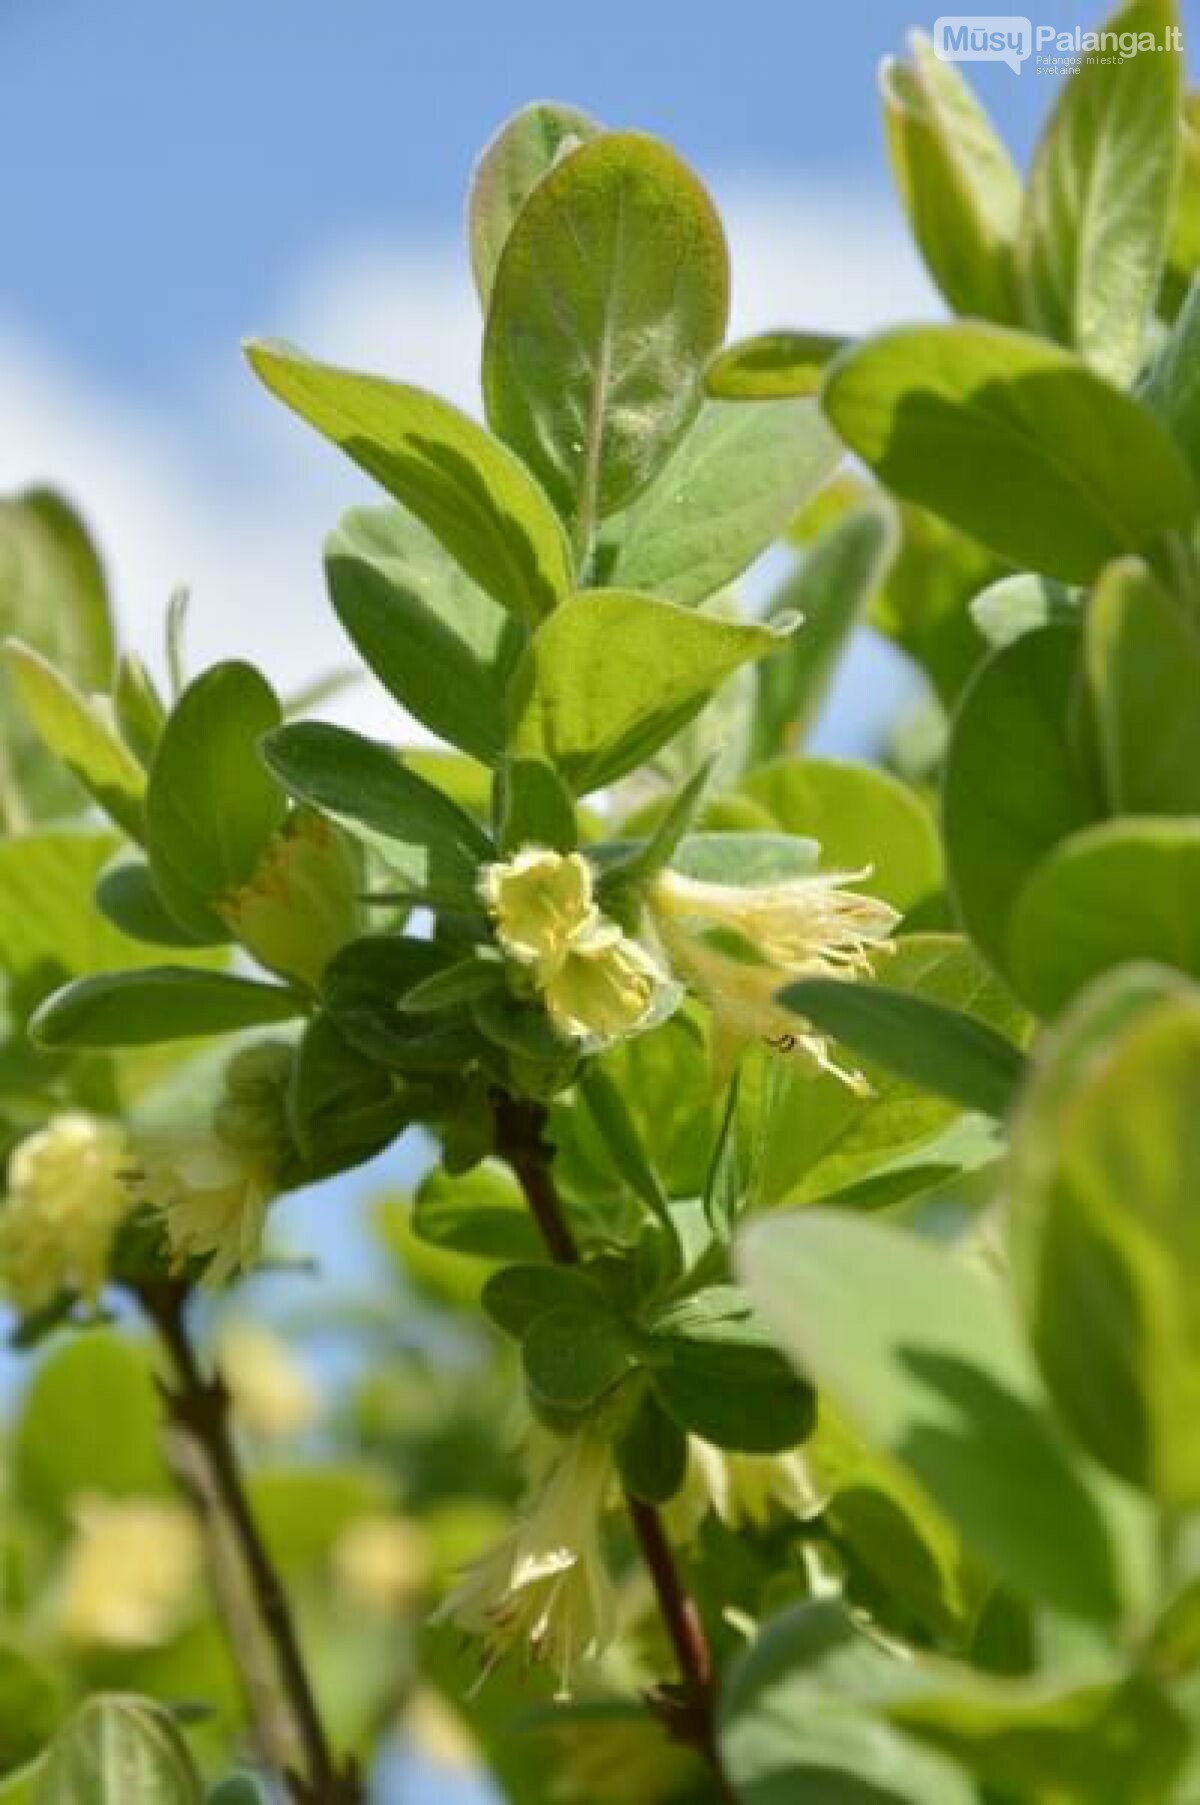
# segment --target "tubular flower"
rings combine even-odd
[[[147,1647],[165,1642],[179,1628],[193,1601],[201,1570],[201,1538],[185,1506],[157,1499],[111,1500],[97,1497],[84,1500],[77,1511],[76,1537],[67,1557],[60,1607],[62,1632],[72,1643],[127,1648]]]
[[[656,959],[616,923],[602,914],[595,900],[593,870],[582,855],[527,846],[512,859],[486,867],[480,888],[501,948],[514,963],[525,967],[555,1029],[567,1040],[604,1044],[632,1033],[645,1023],[667,980]]]
[[[514,1648],[525,1650],[529,1658],[547,1661],[557,1673],[559,1698],[569,1697],[575,1662],[599,1655],[610,1641],[615,1627],[615,1592],[602,1549],[601,1524],[613,1479],[611,1449],[604,1438],[584,1430],[561,1445],[506,1536],[472,1566],[439,1609],[435,1621],[453,1623],[469,1634],[483,1637],[491,1647],[492,1663]]]
[[[700,1506],[699,1517],[708,1506],[729,1528],[765,1528],[774,1517],[782,1516],[805,1522],[820,1514],[827,1499],[816,1482],[802,1453],[796,1449],[777,1454],[747,1454],[720,1449],[694,1436],[689,1439],[689,1463],[684,1495],[685,1511],[688,1501]]]
[[[851,978],[871,974],[870,953],[889,936],[899,916],[888,904],[845,887],[869,873],[824,873],[765,885],[745,887],[694,879],[668,869],[657,878],[648,895],[652,914],[674,971],[712,1008],[720,1039],[736,1050],[750,1040],[762,1040],[784,1052],[798,1052],[819,1069],[829,1072],[857,1090],[866,1088],[862,1074],[837,1065],[825,1038],[777,1002],[778,991],[793,979],[820,976]]]
[[[9,1161],[7,1200],[0,1214],[0,1269],[7,1294],[17,1308],[26,1313],[44,1308],[65,1291],[94,1302],[104,1282],[113,1241],[134,1200],[129,1183],[130,1153],[121,1128],[76,1111],[54,1117],[46,1127],[18,1144]]]
[[[253,1263],[260,1254],[267,1209],[280,1190],[280,1171],[289,1148],[285,1114],[285,1089],[291,1062],[291,1050],[283,1043],[265,1042],[237,1053],[225,1074],[225,1094],[205,1129],[143,1133],[138,1139],[138,1187],[145,1201],[162,1211],[172,1258],[180,1267],[193,1258],[207,1259],[206,1280],[218,1285]]]

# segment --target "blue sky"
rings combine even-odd
[[[670,0],[616,0],[591,9],[530,4],[418,6],[389,0],[0,0],[0,59],[5,73],[0,142],[5,238],[0,307],[68,346],[91,366],[132,386],[185,384],[189,360],[262,324],[296,272],[327,242],[382,232],[452,233],[458,227],[464,178],[482,137],[526,98],[567,97],[613,122],[643,126],[671,139],[710,176],[745,184],[764,177],[875,187],[886,181],[873,71],[880,55],[899,48],[910,22],[933,23],[906,0],[858,0],[852,5],[750,4],[716,9]],[[1046,94],[1044,82],[1002,67],[984,68],[982,84],[1014,139],[1023,144]]]
[[[874,73],[881,55],[901,48],[910,23],[933,23],[902,0],[823,7],[763,0],[709,11],[677,0],[615,0],[602,10],[532,4],[419,6],[382,0],[0,0],[0,184],[5,250],[0,263],[0,493],[36,479],[59,483],[82,502],[106,551],[126,630],[144,648],[157,639],[165,596],[179,582],[192,585],[196,661],[249,655],[288,688],[344,655],[322,594],[320,544],[342,507],[370,495],[366,483],[276,410],[244,371],[237,345],[249,332],[292,336],[316,354],[418,380],[474,405],[478,325],[460,230],[465,186],[477,149],[507,114],[530,97],[570,99],[609,121],[669,137],[709,180],[725,212],[735,255],[735,323],[740,331],[781,323],[856,330],[937,310],[889,190]],[[861,652],[839,693],[830,743],[843,748],[892,705],[881,660]],[[988,65],[979,83],[1018,149],[1026,149],[1049,92],[1047,79]],[[398,723],[376,691],[353,701],[358,724],[394,732]]]

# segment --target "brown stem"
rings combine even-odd
[[[625,1499],[633,1528],[679,1668],[680,1685],[658,1689],[652,1703],[672,1733],[695,1748],[714,1771],[722,1800],[735,1800],[722,1771],[716,1735],[712,1656],[696,1606],[682,1579],[658,1509],[626,1492]],[[558,1264],[578,1264],[581,1257],[557,1190],[553,1169],[554,1148],[546,1136],[547,1113],[543,1107],[498,1092],[493,1099],[497,1126],[497,1149],[515,1173],[551,1257]]]
[[[157,1329],[171,1363],[173,1382],[163,1389],[171,1420],[200,1449],[212,1485],[207,1500],[219,1507],[224,1527],[235,1541],[250,1584],[261,1623],[271,1645],[303,1758],[304,1774],[289,1772],[285,1777],[296,1805],[362,1805],[364,1794],[354,1766],[339,1768],[325,1733],[286,1593],[250,1506],[230,1428],[228,1390],[219,1375],[208,1376],[201,1367],[186,1324],[187,1286],[168,1281],[145,1286],[138,1292],[143,1308]]]

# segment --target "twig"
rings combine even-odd
[[[201,1367],[186,1324],[187,1286],[174,1280],[144,1285],[138,1293],[144,1310],[157,1329],[170,1361],[173,1379],[163,1390],[172,1423],[191,1438],[203,1456],[212,1488],[198,1488],[199,1499],[220,1511],[222,1529],[233,1538],[247,1575],[261,1623],[272,1648],[303,1761],[304,1773],[289,1772],[284,1776],[296,1805],[362,1805],[364,1791],[354,1766],[339,1767],[327,1739],[285,1591],[250,1506],[230,1429],[228,1390],[219,1375],[208,1376]],[[279,1737],[264,1725],[267,1743],[277,1747]]]
[[[656,1689],[651,1702],[672,1734],[696,1748],[715,1774],[722,1800],[733,1802],[734,1796],[723,1774],[716,1734],[712,1659],[708,1641],[696,1607],[685,1586],[657,1508],[625,1492],[625,1500],[639,1548],[653,1584],[659,1610],[678,1663],[680,1684]],[[553,1171],[554,1150],[546,1135],[547,1113],[543,1107],[498,1092],[494,1099],[497,1128],[497,1150],[514,1172],[552,1259],[558,1264],[578,1264],[580,1255],[558,1192]]]

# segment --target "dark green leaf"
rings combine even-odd
[[[40,1046],[52,1047],[129,1047],[227,1033],[293,1018],[302,1013],[305,1004],[299,993],[279,985],[262,983],[226,974],[177,966],[160,966],[83,978],[54,994],[38,1008],[30,1022],[30,1032]]]
[[[863,984],[811,978],[788,985],[779,998],[798,1015],[849,1046],[859,1056],[884,1066],[914,1084],[960,1103],[963,1107],[1002,1119],[1007,1114],[1026,1067],[1020,1050],[984,1022],[925,998],[875,983]]]
[[[380,848],[389,865],[419,900],[478,913],[478,867],[493,849],[481,828],[442,792],[407,768],[391,747],[339,727],[321,723],[301,723],[279,729],[264,742],[263,753],[272,771],[293,794],[351,824],[359,824],[382,838]]]

